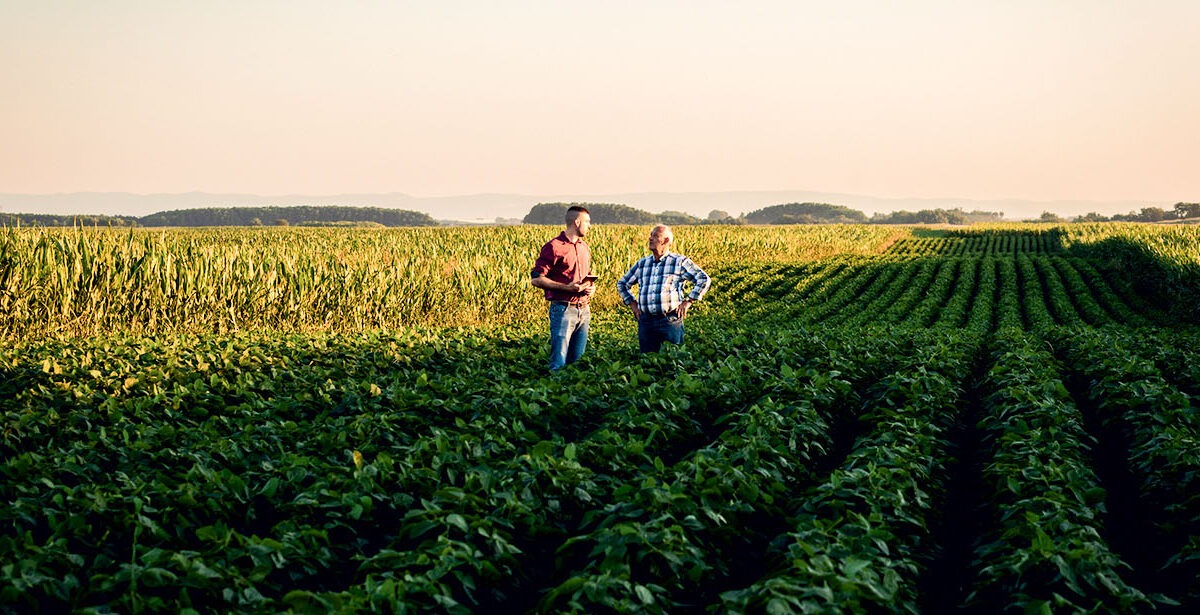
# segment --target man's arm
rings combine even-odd
[[[630,286],[638,283],[636,275],[638,267],[639,261],[634,264],[617,282],[617,289],[623,303],[630,308],[636,318],[640,318],[641,313],[636,299],[630,291]]]
[[[531,286],[545,290],[553,290],[576,293],[584,290],[580,284],[558,282],[546,277],[555,262],[556,257],[554,253],[552,243],[548,242],[542,248],[531,272]]]
[[[677,307],[677,312],[681,320],[686,318],[687,313],[693,303],[700,300],[710,287],[711,283],[711,279],[701,268],[688,258],[684,257],[681,262],[684,279],[691,281],[694,286],[686,299]]]
[[[683,277],[693,283],[693,287],[687,298],[688,301],[693,303],[700,300],[708,290],[711,285],[711,278],[701,268],[688,258],[684,257],[681,263],[684,271]]]
[[[554,281],[543,275],[539,275],[531,278],[531,285],[535,287],[547,290],[555,290],[576,293],[584,291],[584,285],[573,283],[562,283]]]

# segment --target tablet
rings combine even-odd
[[[585,275],[582,281],[584,282],[588,282],[589,281],[594,282],[598,280],[598,276],[594,275]]]

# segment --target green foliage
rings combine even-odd
[[[969,604],[986,605],[1005,598],[1015,607],[1030,611],[1050,607],[1087,611],[1124,611],[1150,609],[1150,598],[1121,578],[1130,568],[1101,538],[1105,492],[1087,457],[1091,440],[1081,416],[1059,374],[1060,367],[1036,339],[1009,331],[996,340],[995,360],[988,373],[988,411],[980,423],[994,454],[984,471],[998,523],[990,539],[975,550],[979,575]]]

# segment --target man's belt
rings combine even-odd
[[[657,313],[647,312],[648,316],[659,317],[672,318],[678,316],[678,308],[664,313]]]
[[[556,300],[551,300],[549,303],[559,305],[570,306],[581,307],[579,308],[585,307],[589,305],[589,301],[578,301]]]

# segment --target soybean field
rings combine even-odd
[[[556,228],[0,230],[0,612],[191,612],[702,613],[1195,612],[1200,605],[1200,232],[1191,227],[1115,224],[1063,225],[1005,224],[956,229],[876,226],[677,227],[678,249],[710,272],[714,287],[689,314],[684,345],[638,355],[635,323],[616,295],[615,281],[644,251],[647,228],[596,226],[588,238],[601,279],[586,356],[560,373],[546,374],[546,305],[527,280],[533,258]]]

